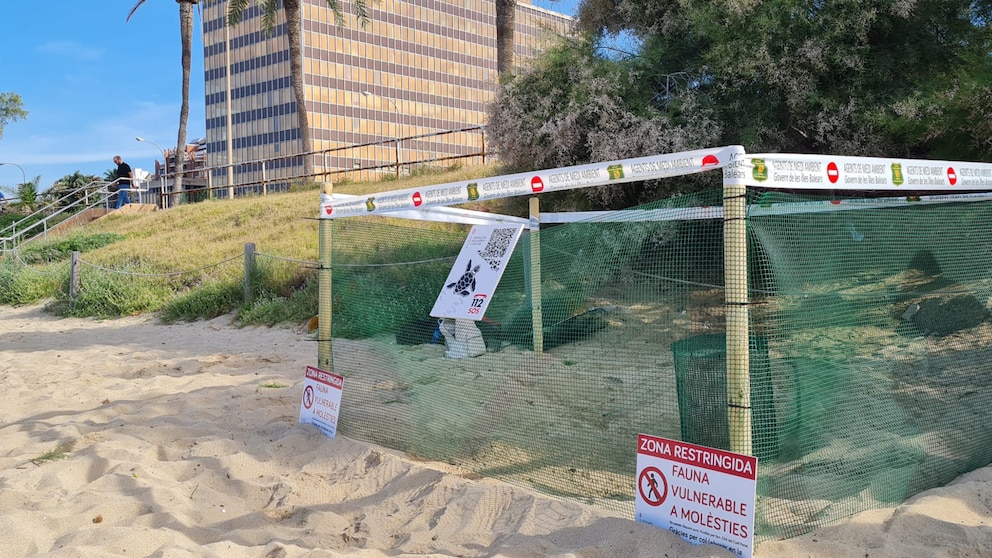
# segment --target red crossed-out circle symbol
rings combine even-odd
[[[827,172],[827,176],[830,183],[836,183],[838,180],[840,175],[838,167],[835,162],[829,162],[826,168]]]
[[[305,387],[303,394],[303,404],[306,409],[311,409],[315,401],[314,390],[312,386],[309,385]]]
[[[667,480],[661,470],[656,467],[650,466],[644,468],[639,475],[638,484],[638,489],[641,496],[647,504],[656,507],[661,505],[667,497],[668,487]]]

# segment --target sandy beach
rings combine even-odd
[[[234,327],[230,316],[188,324],[161,325],[151,315],[108,321],[54,317],[36,307],[0,307],[0,374],[6,394],[0,407],[0,545],[4,557],[52,556],[205,557],[431,556],[444,557],[703,557],[732,555],[717,547],[689,545],[672,534],[584,504],[543,495],[436,463],[417,461],[392,450],[343,437],[329,439],[313,427],[297,424],[304,368],[316,363],[316,345],[305,332],[294,328]],[[795,539],[759,543],[756,557],[992,557],[992,467],[966,474],[945,487],[921,493],[898,507],[866,512]]]

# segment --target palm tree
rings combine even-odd
[[[311,133],[303,81],[302,28],[300,0],[253,0],[261,5],[262,23],[264,32],[271,33],[275,25],[276,16],[281,6],[286,20],[289,48],[291,81],[295,99],[302,153],[304,153],[304,173],[308,178],[314,176]],[[240,22],[244,11],[252,0],[230,0],[228,8],[228,25],[235,26]],[[356,17],[363,26],[368,22],[367,0],[352,0],[356,10]],[[327,4],[335,15],[335,21],[339,26],[345,23],[340,3],[336,0],[327,0]]]
[[[199,0],[176,0],[179,6],[181,42],[182,48],[181,56],[182,72],[182,99],[176,153],[176,167],[173,191],[182,192],[182,179],[186,152],[187,126],[189,111],[189,98],[191,63],[193,20],[193,6],[198,4]],[[146,0],[138,0],[125,20],[129,21],[139,7],[144,4]]]
[[[81,191],[85,186],[92,186],[87,190],[91,191],[95,190],[99,187],[96,183],[100,182],[100,177],[93,175],[85,175],[78,170],[71,174],[67,174],[52,184],[45,193],[45,198],[53,202],[57,201],[63,206],[67,206],[85,197],[87,192]],[[114,172],[116,175],[116,168]]]
[[[37,208],[40,196],[39,187],[41,176],[36,176],[33,180],[19,184],[17,187],[16,194],[19,201],[18,203],[20,207],[29,212],[33,212]]]
[[[495,0],[496,29],[497,43],[497,69],[500,77],[508,76],[512,70],[514,58],[515,26],[515,14],[516,0]]]

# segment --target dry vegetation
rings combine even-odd
[[[318,189],[298,191],[226,200],[217,200],[179,206],[165,211],[112,215],[87,226],[87,233],[117,233],[127,238],[86,254],[86,258],[96,263],[111,265],[120,262],[137,260],[161,272],[185,270],[218,262],[242,254],[246,243],[254,243],[259,251],[287,258],[316,261],[318,256]],[[348,183],[335,186],[335,192],[345,194],[362,194],[465,180],[494,174],[493,167],[480,167],[379,182]]]

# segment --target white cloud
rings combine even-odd
[[[86,61],[95,61],[101,59],[105,51],[101,48],[89,47],[74,41],[51,41],[41,45],[37,49],[38,53],[53,54],[59,57],[66,57]]]

